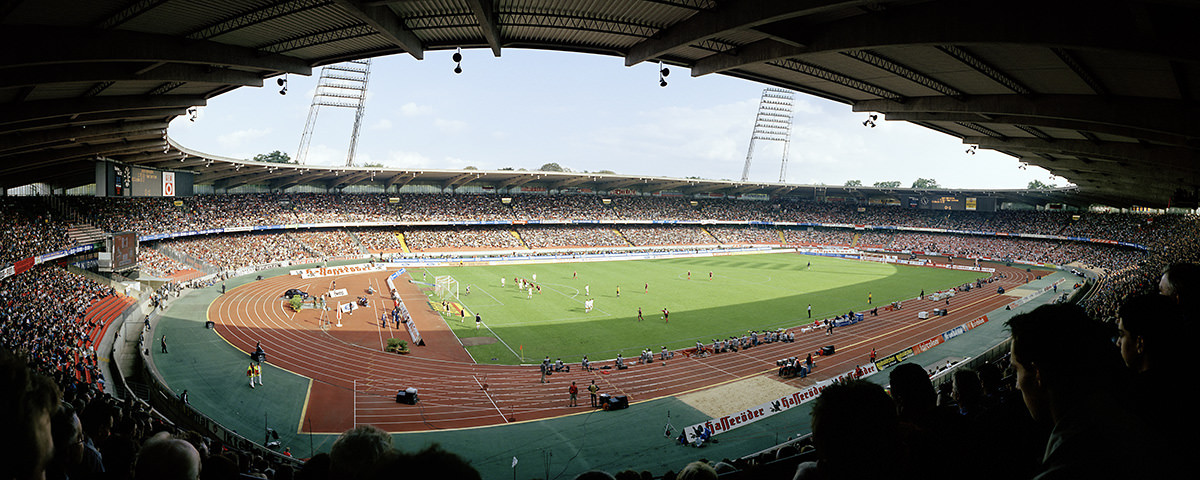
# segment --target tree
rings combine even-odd
[[[594,173],[603,174],[615,174],[615,172],[610,170],[600,170]]]
[[[1045,190],[1057,188],[1056,184],[1046,184],[1036,179],[1028,183],[1027,188],[1031,190]]]
[[[940,188],[940,186],[935,179],[918,178],[918,179],[914,181],[911,188],[918,189],[933,189]]]
[[[880,182],[875,182],[873,185],[878,188],[899,188],[902,182],[898,181],[882,181]]]
[[[844,186],[849,187],[860,187],[863,185],[861,180],[847,180],[844,185]]]
[[[543,165],[538,169],[539,171],[562,172],[564,171],[564,168],[557,163],[551,162],[552,163],[547,163]]]
[[[361,167],[371,168],[385,168],[385,165],[382,163],[365,163],[361,165],[363,166]]]
[[[295,163],[287,153],[277,150],[267,154],[259,154],[253,157],[253,161],[275,163]]]
[[[464,170],[478,170],[478,168],[474,166],[468,166],[464,167]]]

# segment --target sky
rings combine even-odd
[[[610,170],[619,174],[740,180],[764,84],[718,75],[691,77],[687,68],[671,67],[667,87],[659,87],[657,64],[645,63],[625,68],[623,58],[575,53],[506,49],[498,59],[488,50],[463,50],[462,74],[455,74],[451,51],[426,52],[425,61],[402,55],[372,59],[367,99],[354,162],[409,169],[535,169],[552,162],[576,172]],[[854,113],[848,105],[797,93],[786,173],[786,183],[840,185],[858,179],[866,186],[882,181],[900,181],[905,188],[918,178],[929,178],[948,188],[1024,188],[1033,180],[1065,187],[1069,182],[1033,165],[1021,170],[1017,159],[987,149],[970,156],[962,140],[904,122],[877,121],[875,129],[863,126],[867,113]],[[319,67],[311,76],[287,75],[287,95],[280,95],[275,79],[268,79],[263,88],[244,87],[211,99],[192,122],[185,115],[173,120],[168,134],[183,146],[213,155],[247,159],[279,149],[295,158],[320,73]],[[355,113],[351,108],[320,107],[305,164],[345,165]],[[783,142],[756,141],[748,180],[770,182],[779,181]]]

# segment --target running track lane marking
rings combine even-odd
[[[677,397],[702,390],[709,389],[721,386],[743,380],[775,371],[774,367],[739,377],[735,377],[729,380],[706,386],[698,387],[692,389],[677,393],[671,396]],[[914,322],[896,329],[868,339],[864,341],[855,343],[850,345],[851,347],[859,345],[867,341],[891,335],[896,333],[913,327],[921,323]],[[963,306],[965,308],[985,300],[978,300]],[[643,401],[650,401],[654,398]],[[606,377],[605,382],[608,383]],[[609,383],[610,387],[613,384]]]
[[[472,373],[472,377],[480,388],[485,394],[494,407],[506,424],[510,422],[503,414],[501,410],[491,397],[489,392],[483,386],[479,381],[477,377]]]

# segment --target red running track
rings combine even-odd
[[[337,300],[348,302],[364,294],[369,285],[377,292],[388,291],[383,281],[390,272],[304,280],[286,275],[249,283],[215,299],[208,312],[219,334],[237,348],[250,353],[256,344],[289,346],[270,349],[272,364],[313,380],[301,431],[337,434],[359,424],[371,424],[390,432],[400,432],[496,425],[517,421],[537,420],[588,411],[587,400],[578,407],[567,407],[567,387],[575,380],[582,390],[594,379],[604,393],[626,395],[638,402],[690,392],[758,375],[776,375],[775,360],[817,351],[822,345],[837,344],[837,355],[816,359],[817,367],[810,377],[785,381],[799,389],[865,364],[873,347],[882,356],[911,346],[1010,303],[1013,297],[995,294],[997,285],[1011,291],[1044,273],[999,266],[1004,277],[987,286],[954,296],[949,315],[918,321],[915,313],[945,304],[910,298],[900,311],[883,312],[856,325],[837,328],[832,338],[819,329],[802,334],[797,327],[795,343],[776,343],[701,358],[677,356],[672,360],[644,365],[633,364],[626,370],[573,371],[551,375],[543,385],[537,366],[480,365],[473,362],[440,316],[429,308],[426,297],[407,281],[397,286],[427,344],[407,356],[382,352],[388,337],[408,339],[408,333],[379,325],[380,305],[390,305],[390,300],[378,293],[370,296],[372,306],[342,317],[343,328],[320,329],[318,312],[309,309],[294,314],[279,297],[285,289],[296,287],[315,294],[326,291],[333,281],[351,293]],[[394,403],[396,390],[410,386],[419,387],[421,401],[416,407]]]

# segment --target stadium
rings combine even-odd
[[[1181,453],[1159,442],[1195,423],[1168,386],[1189,341],[1200,179],[1195,160],[1196,47],[1183,24],[1197,7],[1176,2],[1111,2],[1084,13],[1064,5],[1022,2],[988,6],[946,1],[830,2],[682,0],[560,1],[112,1],[100,2],[8,2],[0,11],[7,48],[0,61],[0,150],[5,228],[0,246],[6,478],[373,478],[437,474],[468,478],[793,478],[941,475],[959,478],[1029,478],[1044,472],[1169,478]],[[670,66],[696,77],[721,74],[777,92],[832,100],[876,119],[908,122],[1014,158],[1071,181],[1066,188],[990,189],[806,184],[668,176],[587,172],[330,166],[229,158],[175,140],[167,125],[239,87],[287,90],[287,76],[353,70],[369,59],[461,49],[492,53],[533,49],[621,57],[627,66],[655,62],[664,89]],[[1034,362],[1033,339],[1077,314],[1085,318]],[[1062,403],[1080,391],[1126,405],[1090,404],[1087,418]],[[1062,419],[1105,418],[1095,426],[1066,433]],[[1155,313],[1154,336],[1136,327],[1136,312]],[[1073,456],[1046,447],[1091,436]],[[928,391],[927,412],[907,405]],[[1109,467],[1118,452],[1137,461]],[[1083,381],[1059,380],[1059,367]],[[1032,391],[1055,397],[1050,409]]]

